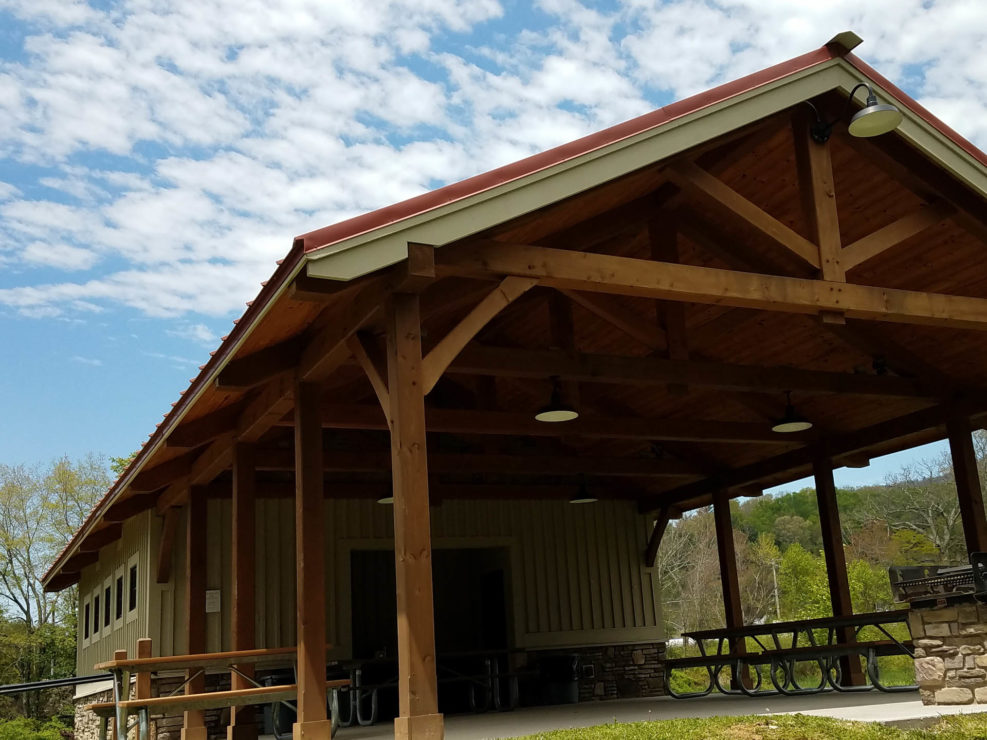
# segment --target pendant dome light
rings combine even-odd
[[[786,391],[786,406],[784,414],[771,428],[775,433],[792,433],[806,431],[812,428],[812,423],[797,413],[791,401],[791,391]]]
[[[535,419],[542,422],[553,423],[570,421],[578,418],[579,414],[573,407],[565,403],[562,398],[561,385],[558,378],[556,377],[552,379],[552,391],[550,400],[548,404],[540,409],[535,415]]]
[[[598,501],[597,497],[590,493],[586,481],[584,476],[580,482],[579,490],[569,500],[569,504],[583,504],[594,503]]]

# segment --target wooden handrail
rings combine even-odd
[[[152,658],[139,658],[107,661],[96,665],[95,669],[111,671],[120,670],[128,670],[132,672],[154,672],[164,670],[175,670],[193,668],[210,668],[262,663],[283,658],[292,658],[297,652],[297,647],[285,647],[281,648],[259,649],[169,656]],[[326,651],[330,650],[332,646],[327,644]]]

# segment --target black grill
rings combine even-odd
[[[969,566],[923,566],[893,567],[889,568],[889,576],[894,597],[897,602],[906,602],[918,607],[943,606],[954,603],[976,600],[987,603],[987,553],[971,553]]]

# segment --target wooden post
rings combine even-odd
[[[151,673],[146,671],[136,673],[135,699],[143,699],[151,697]],[[146,659],[152,657],[152,640],[149,638],[141,638],[137,640],[137,659]]]
[[[300,382],[295,385],[294,399],[295,433],[295,493],[296,505],[295,530],[296,534],[297,672],[298,697],[296,722],[293,728],[293,740],[323,740],[330,737],[330,723],[327,717],[326,699],[325,658],[326,634],[323,479],[322,462],[322,432],[319,408],[319,388],[315,384]]]
[[[186,534],[186,652],[190,654],[203,653],[206,647],[205,614],[206,571],[205,564],[207,555],[206,538],[206,493],[193,487],[189,492],[187,511]],[[181,734],[181,740],[207,740],[207,733],[204,722],[204,713],[199,709],[184,712],[184,722]],[[187,683],[185,694],[201,693],[205,686],[204,675],[200,675]],[[192,668],[187,671],[186,678],[196,673],[197,669]]]
[[[947,423],[947,430],[953,465],[953,469],[966,544],[968,553],[987,551],[987,518],[975,452],[968,418],[952,418]]]
[[[852,616],[853,610],[849,587],[833,471],[832,460],[825,452],[820,452],[814,457],[813,467],[822,538],[833,616]],[[866,681],[859,658],[848,656],[840,659],[843,681],[854,686],[862,686]],[[849,643],[855,640],[854,629],[843,629],[839,635],[840,641]]]
[[[390,299],[387,312],[387,353],[393,484],[399,678],[399,715],[395,720],[395,740],[441,740],[444,734],[443,716],[438,713],[437,699],[429,506],[419,303],[418,295],[397,294]]]
[[[719,489],[713,493],[713,510],[719,560],[722,592],[725,612],[726,627],[729,629],[742,627],[744,623],[731,515],[728,495],[726,489]],[[731,651],[738,655],[746,655],[746,645],[744,640],[731,641]],[[731,683],[736,685],[736,677],[731,677]]]
[[[248,443],[237,442],[234,447],[233,460],[232,520],[232,579],[231,648],[235,651],[255,648],[255,491],[254,446]],[[253,706],[231,707],[230,723],[227,729],[228,740],[256,740],[258,733]],[[231,688],[236,689],[250,688],[253,684],[234,671],[231,675]],[[251,678],[254,674],[254,665],[236,666],[239,672]]]

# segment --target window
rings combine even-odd
[[[115,589],[116,587],[115,618],[118,620],[122,618],[123,614],[123,584],[124,580],[122,575],[116,578]]]
[[[91,608],[89,603],[87,602],[84,607],[84,639],[88,639],[90,636],[90,622]]]
[[[132,564],[129,569],[129,594],[128,611],[134,611],[137,607],[138,581],[138,573],[137,564]]]
[[[111,625],[111,607],[112,603],[111,588],[107,586],[104,592],[104,627],[107,628]]]
[[[94,637],[98,634],[100,622],[100,597],[98,594],[94,596],[93,603],[93,633]]]

